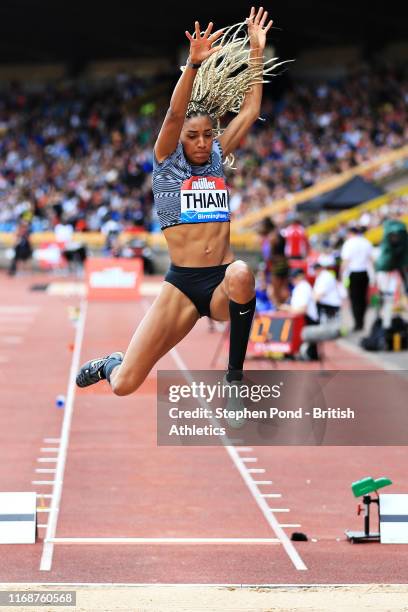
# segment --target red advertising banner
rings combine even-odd
[[[86,262],[86,274],[87,296],[90,301],[106,300],[117,301],[134,301],[139,299],[140,295],[140,286],[143,276],[143,263],[141,259],[137,258],[133,259],[117,258],[89,258]]]

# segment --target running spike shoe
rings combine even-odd
[[[114,352],[107,356],[107,357],[91,360],[82,365],[76,377],[76,384],[80,387],[87,387],[100,381],[106,379],[104,372],[104,367],[108,360],[112,358],[122,361],[124,354],[121,352]]]

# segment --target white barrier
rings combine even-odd
[[[379,494],[380,506],[380,531],[381,543],[398,544],[408,544],[408,494]]]
[[[35,492],[0,492],[0,544],[30,544],[35,543],[36,535],[36,507],[37,497]]]

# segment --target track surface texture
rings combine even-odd
[[[45,275],[8,277],[0,275],[0,380],[2,385],[0,417],[0,491],[36,491],[39,495],[39,531],[36,545],[1,545],[0,583],[44,582],[183,584],[256,584],[405,583],[408,575],[408,547],[401,545],[352,545],[345,540],[344,529],[362,529],[362,516],[356,517],[357,500],[351,495],[350,482],[368,475],[390,477],[394,482],[393,492],[407,492],[408,485],[406,469],[407,447],[316,447],[282,446],[238,449],[236,462],[224,447],[156,447],[156,369],[208,369],[221,331],[209,332],[207,320],[202,318],[187,338],[162,359],[136,394],[122,398],[114,397],[105,381],[85,390],[75,390],[55,533],[48,569],[39,569],[44,561],[44,542],[55,473],[35,471],[56,468],[65,409],[55,407],[56,396],[67,393],[77,327],[70,318],[81,300],[75,295],[59,296],[29,289],[35,284],[51,282]],[[124,348],[154,297],[146,295],[138,303],[88,303],[79,362]],[[326,366],[331,369],[378,369],[378,365],[340,344],[328,343]],[[279,527],[277,534],[261,510],[236,463],[261,471],[250,476],[265,483],[256,486]],[[308,542],[289,542],[292,531],[305,532]],[[271,369],[271,363],[248,361],[247,369]],[[281,369],[305,368],[304,364],[284,362],[277,365]],[[227,356],[224,346],[217,367],[223,369]],[[132,538],[155,538],[155,542],[131,542]],[[246,542],[230,542],[229,538],[244,538]],[[193,541],[182,543],[179,539],[192,537]],[[96,538],[92,544],[81,539]],[[204,539],[221,538],[220,543]]]

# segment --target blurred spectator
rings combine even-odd
[[[265,286],[270,288],[269,297],[274,304],[286,302],[289,294],[288,283],[288,277],[289,267],[285,253],[285,240],[278,226],[269,218],[264,218],[259,227],[258,232],[261,237],[261,249],[264,262],[264,278]]]
[[[19,261],[26,262],[32,257],[32,249],[30,241],[30,226],[28,222],[23,219],[19,224],[16,233],[16,237],[13,255],[8,272],[11,277],[16,274]]]
[[[299,219],[295,217],[291,221],[282,231],[285,241],[285,245],[284,254],[290,259],[303,259],[307,256],[309,249],[309,245],[308,240],[304,226]]]
[[[349,294],[354,321],[354,331],[358,331],[364,329],[364,319],[368,303],[368,297],[369,275],[373,270],[373,250],[372,245],[366,238],[361,235],[361,231],[355,227],[349,228],[349,236],[343,245],[341,252],[342,266],[342,278],[348,278]]]
[[[291,295],[289,304],[281,304],[280,309],[285,310],[294,314],[304,315],[305,325],[318,325],[318,312],[315,300],[313,296],[313,290],[311,284],[306,280],[304,270],[300,268],[291,269],[290,278],[293,284],[293,290]],[[303,353],[304,357],[311,360],[318,360],[318,355],[317,344],[313,342],[307,344]]]
[[[323,254],[318,259],[314,267],[316,274],[316,278],[313,287],[313,296],[317,306],[319,318],[319,322],[322,323],[330,319],[338,317],[342,300],[335,274],[333,270],[336,264],[334,257],[329,255]]]

